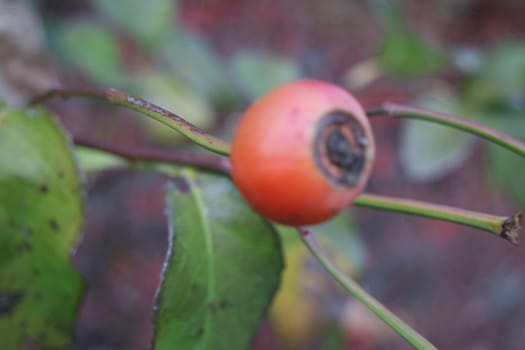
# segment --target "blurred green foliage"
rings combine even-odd
[[[372,1],[372,7],[378,17],[381,21],[383,32],[383,39],[379,49],[378,61],[387,73],[403,76],[412,76],[420,74],[428,74],[435,73],[446,66],[447,62],[447,56],[436,46],[430,43],[416,31],[408,25],[406,20],[396,2],[379,0],[381,1]]]
[[[483,62],[473,73],[468,82],[465,94],[465,98],[467,98],[474,103],[481,105],[485,109],[490,109],[491,105],[499,106],[499,109],[505,110],[511,108],[516,104],[522,108],[525,103],[525,42],[513,42],[499,43],[484,54],[481,60]]]
[[[442,85],[441,90],[435,90],[422,94],[418,104],[424,107],[475,120],[490,127],[525,141],[525,44],[510,41],[490,47],[485,51],[468,51],[470,66],[461,58],[461,49],[456,50],[458,54],[453,58],[454,65],[449,68],[458,70],[465,75],[458,86]],[[407,121],[401,135],[400,156],[404,170],[409,177],[421,181],[430,181],[440,178],[461,166],[471,153],[474,144],[471,136],[434,125],[425,125],[421,122]],[[516,170],[523,167],[523,160],[496,146],[488,146],[486,169],[488,182],[501,188],[521,206],[525,205],[524,191],[518,191],[518,185],[521,181],[522,173]]]
[[[175,13],[177,9],[176,2],[172,0],[151,0],[147,1],[137,0],[114,0],[110,1],[104,0],[92,0],[92,3],[102,16],[110,24],[134,37],[145,48],[152,49],[162,45],[163,40],[169,33],[172,28]]]
[[[482,64],[468,78],[461,94],[464,104],[469,105],[471,109],[475,110],[480,122],[525,142],[525,42],[510,41],[512,42],[499,43],[482,55]],[[490,183],[503,189],[508,196],[516,201],[521,207],[525,206],[525,193],[522,187],[522,182],[525,166],[523,159],[507,152],[499,147],[491,145],[488,149],[488,156],[486,169],[487,177]]]
[[[461,166],[468,158],[472,154],[474,137],[463,132],[448,127],[417,120],[405,120],[402,126],[399,153],[400,161],[406,176],[415,181],[429,181],[438,179]],[[418,103],[422,107],[464,117],[470,116],[468,111],[464,109],[461,103],[450,89],[443,88],[439,90],[433,90],[424,95],[420,96]]]
[[[93,20],[81,19],[83,20],[71,21],[62,23],[56,28],[51,33],[56,44],[57,52],[74,67],[81,71],[92,80],[104,85],[109,85],[118,87],[125,86],[126,73],[122,68],[122,64],[123,58],[119,49],[119,43],[110,30]]]
[[[521,207],[525,207],[525,192],[523,188],[523,174],[525,174],[525,163],[522,158],[505,150],[495,145],[490,145],[488,149],[488,157],[486,171],[487,177],[490,183],[500,188]],[[512,136],[525,142],[525,118],[524,114],[513,113],[502,115],[491,115],[496,120],[492,123],[495,128],[503,131]]]
[[[416,79],[428,79],[433,82],[415,98],[415,103],[419,106],[456,115],[468,119],[472,119],[520,139],[525,139],[525,43],[521,41],[506,41],[481,49],[464,47],[450,48],[446,51],[431,44],[417,32],[411,29],[404,18],[397,2],[378,0],[371,3],[375,14],[380,20],[383,27],[384,35],[378,50],[376,59],[384,74],[395,76],[400,83]],[[404,174],[410,179],[417,181],[433,181],[451,173],[463,164],[473,152],[474,140],[472,136],[440,126],[407,119],[402,127],[399,155]],[[522,172],[516,170],[523,167],[523,161],[496,146],[488,146],[486,169],[488,182],[501,188],[521,206],[525,206],[525,196],[518,190]],[[448,84],[439,74],[446,72],[453,72],[461,74],[461,79],[454,85]]]
[[[296,61],[268,52],[233,52],[227,56],[218,52],[204,35],[188,29],[179,22],[177,1],[166,0],[144,1],[114,1],[92,0],[96,12],[80,18],[56,19],[46,25],[49,42],[58,59],[81,72],[90,83],[103,87],[115,87],[151,100],[207,130],[214,125],[218,116],[232,113],[243,103],[254,99],[273,87],[300,77],[301,71]],[[170,143],[179,140],[172,132],[158,123],[142,118],[145,129],[155,141]],[[124,49],[126,45],[133,49]]]
[[[232,71],[236,79],[237,84],[241,92],[252,101],[273,87],[287,81],[291,81],[300,77],[300,72],[297,64],[292,60],[267,53],[242,51],[235,54],[231,61]]]

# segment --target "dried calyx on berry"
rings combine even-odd
[[[351,187],[357,185],[360,177],[362,176],[366,160],[366,149],[369,143],[366,138],[363,130],[356,118],[347,112],[339,111],[335,111],[327,115],[319,121],[317,128],[317,134],[315,138],[314,147],[315,156],[318,166],[325,175],[336,184]]]

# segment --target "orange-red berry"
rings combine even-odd
[[[334,216],[350,204],[363,191],[371,171],[375,148],[373,135],[366,115],[359,103],[347,91],[333,84],[314,80],[300,80],[277,87],[256,101],[242,116],[233,140],[231,154],[233,180],[253,209],[266,218],[279,223],[290,225],[304,225],[320,223]]]

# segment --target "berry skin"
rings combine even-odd
[[[299,80],[278,87],[263,96],[247,109],[241,119],[234,136],[231,151],[232,177],[240,191],[255,211],[268,219],[282,224],[298,226],[320,223],[334,216],[350,204],[363,190],[370,175],[374,156],[375,145],[368,119],[360,104],[346,91],[336,85],[315,80]]]

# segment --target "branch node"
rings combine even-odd
[[[518,240],[519,236],[519,230],[521,229],[523,216],[521,212],[518,212],[513,215],[505,219],[503,223],[501,233],[500,232],[501,237],[505,239],[510,241],[514,246],[518,246],[519,244]]]
[[[103,90],[104,94],[109,101],[111,103],[116,104],[121,103],[125,101],[127,96],[128,95],[123,92],[112,88],[107,88],[109,89]]]

